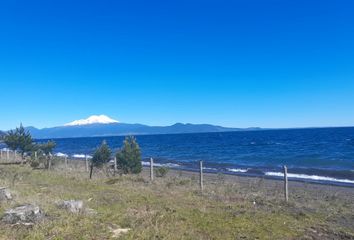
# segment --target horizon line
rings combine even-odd
[[[137,124],[144,125],[150,127],[167,127],[172,126],[178,124],[189,125],[187,124],[196,125],[209,125],[216,126],[224,128],[237,129],[248,131],[267,130],[281,130],[302,129],[308,129],[329,128],[350,128],[354,127],[354,125],[335,126],[317,126],[295,127],[234,127],[224,126],[216,124],[206,123],[191,123],[185,122],[187,123],[178,122],[168,125],[151,125],[139,123],[130,123],[119,122],[115,123],[109,123],[105,124],[97,123],[81,125],[80,126],[95,125],[101,125],[122,124],[133,124],[131,125]],[[52,128],[65,127],[73,127],[78,126],[80,125],[60,125],[62,126],[46,127],[38,128],[34,126],[25,126],[25,128],[34,128],[39,130]],[[6,130],[1,130],[0,128],[0,131],[7,132],[12,130],[16,128],[14,128]]]

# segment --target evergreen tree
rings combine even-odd
[[[101,167],[105,164],[109,162],[111,155],[111,151],[108,145],[104,139],[101,144],[96,150],[91,160],[90,173],[90,180],[92,177],[94,165],[96,167]],[[104,169],[107,171],[107,168]]]
[[[124,144],[122,149],[116,154],[117,161],[117,165],[125,174],[129,173],[133,173],[136,174],[142,172],[141,155],[140,148],[134,136],[129,136],[127,137],[126,137],[123,143]]]
[[[92,161],[92,165],[98,167],[102,166],[104,164],[109,162],[111,155],[111,151],[109,147],[106,142],[107,141],[103,141],[101,145],[97,148],[93,156]]]
[[[24,153],[32,150],[33,146],[33,141],[31,135],[27,129],[26,131],[22,124],[21,123],[20,127],[19,127],[14,130],[9,131],[7,135],[5,137],[4,141],[11,150],[19,150],[23,159]]]
[[[10,130],[6,135],[4,138],[4,141],[8,148],[14,151],[18,149],[19,145],[18,137],[15,131],[14,130]]]

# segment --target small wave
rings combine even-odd
[[[86,158],[86,155],[88,159],[91,159],[93,157],[88,155],[82,154],[73,154],[72,157],[75,158],[83,159]]]
[[[247,169],[232,168],[227,168],[227,171],[239,173],[245,173],[249,170]]]
[[[60,152],[56,153],[55,152],[54,156],[61,157],[68,157],[68,155]]]
[[[215,168],[203,167],[204,171],[205,170],[217,171],[218,169]]]
[[[160,167],[168,167],[173,168],[180,167],[180,165],[172,163],[167,163],[163,164],[159,163],[154,163],[153,166]],[[142,161],[142,165],[145,166],[150,166],[150,162]]]
[[[154,166],[161,167],[168,167],[173,168],[181,166],[180,165],[172,163],[168,163],[164,164],[154,163]]]
[[[324,176],[312,175],[298,174],[288,173],[288,177],[290,178],[301,179],[315,180],[320,181],[328,181],[332,182],[349,183],[354,184],[354,180],[344,179],[340,179],[329,177]],[[284,173],[280,172],[266,172],[265,175],[270,176],[280,177],[284,177]]]

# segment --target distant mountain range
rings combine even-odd
[[[38,129],[33,127],[27,127],[33,137],[37,139],[58,138],[65,138],[88,137],[111,136],[134,135],[165,134],[173,134],[192,133],[215,132],[238,131],[244,130],[245,129],[228,128],[206,124],[185,124],[179,123],[169,126],[149,126],[141,124],[113,123],[108,124],[94,124],[71,126],[65,126],[49,128]]]
[[[252,130],[256,130],[260,128],[249,128],[245,129],[235,128],[229,128],[207,124],[185,124],[179,123],[169,126],[151,126],[140,124],[135,124],[121,123],[104,115],[92,116],[86,119],[76,120],[63,126],[48,128],[38,129],[34,127],[26,127],[34,138],[39,139],[62,138],[92,137],[109,136],[136,135],[163,134],[171,134],[194,133],[218,132]]]

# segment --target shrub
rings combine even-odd
[[[222,172],[218,172],[217,175],[217,179],[221,182],[225,182],[225,177],[223,173]]]
[[[40,150],[45,154],[43,155],[50,156],[53,152],[54,148],[56,147],[56,143],[53,141],[51,140],[45,143],[37,144],[36,148],[39,150]]]
[[[53,151],[56,146],[56,144],[55,142],[50,140],[49,142],[39,144],[35,144],[33,148],[37,151],[37,156],[39,161],[39,165],[42,162],[44,162],[44,165],[46,169],[49,169],[51,167],[52,163],[52,155]],[[32,157],[33,159],[33,155],[32,153]]]
[[[32,160],[31,158],[30,165],[33,169],[34,167],[34,169],[39,167],[40,166],[40,162],[37,160]]]
[[[178,184],[181,186],[183,186],[191,184],[191,180],[189,179],[181,179],[183,180],[179,180]]]
[[[124,174],[131,173],[136,174],[141,172],[142,170],[141,157],[140,147],[136,141],[135,137],[131,136],[125,138],[122,149],[116,154],[117,161],[117,165],[122,171]]]
[[[30,157],[29,160],[28,160],[31,167],[34,168],[42,167],[47,168],[48,164],[48,159],[47,157],[42,150],[38,148],[38,145],[35,145],[35,148]],[[35,156],[35,152],[37,152],[37,159]]]
[[[167,174],[169,170],[168,168],[164,167],[159,167],[161,168],[157,168],[156,172],[156,176],[159,177],[165,177]]]

